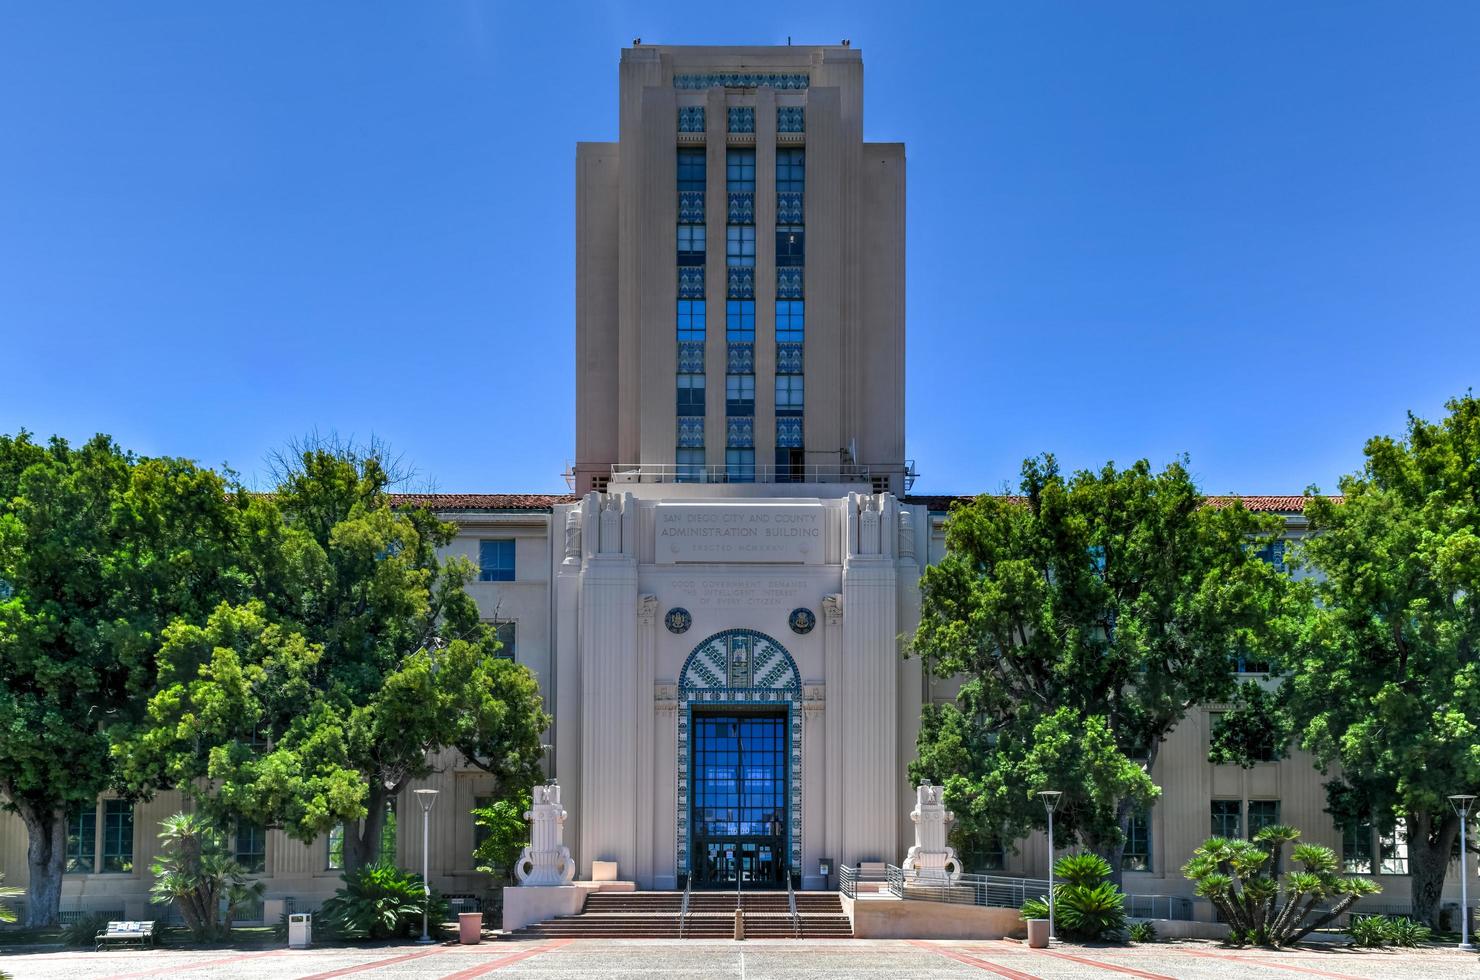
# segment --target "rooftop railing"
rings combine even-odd
[[[826,463],[808,463],[792,465],[758,464],[740,466],[661,463],[612,464],[610,484],[655,483],[698,483],[721,484],[750,483],[855,483],[877,486],[899,476],[907,493],[912,487],[917,475],[913,460],[908,460],[901,463],[877,465]]]

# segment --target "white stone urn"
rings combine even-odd
[[[523,815],[531,822],[531,844],[523,849],[514,870],[521,886],[558,886],[568,884],[574,878],[575,866],[567,848],[563,844],[563,826],[567,815],[560,804],[560,787],[556,782],[547,785],[534,787],[532,808]]]
[[[915,844],[908,851],[903,863],[903,870],[913,873],[916,880],[927,880],[945,883],[954,882],[961,872],[961,864],[954,851],[946,842],[950,824],[954,821],[954,814],[944,807],[942,787],[932,786],[927,780],[917,788],[917,806],[909,813],[915,826]]]

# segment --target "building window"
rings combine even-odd
[[[1369,874],[1373,873],[1373,827],[1370,821],[1362,820],[1347,821],[1343,826],[1342,870],[1347,872]]]
[[[728,149],[727,154],[727,190],[731,192],[753,192],[755,188],[755,151],[751,149]]]
[[[331,828],[327,837],[326,862],[326,870],[338,870],[344,868],[345,825],[341,823]]]
[[[1152,870],[1151,859],[1151,826],[1148,812],[1136,812],[1131,815],[1125,847],[1122,854],[1121,870],[1134,871],[1148,871]]]
[[[1268,660],[1254,658],[1242,651],[1235,657],[1235,672],[1242,673],[1269,674],[1273,667]]]
[[[513,539],[480,540],[480,581],[513,581],[515,577],[515,543]]]
[[[804,375],[777,375],[775,379],[775,407],[777,414],[800,414],[804,407]]]
[[[693,147],[678,149],[677,172],[678,188],[680,192],[689,191],[706,191],[706,153],[703,147]]]
[[[804,228],[800,225],[778,225],[776,229],[776,266],[798,266],[804,264]]]
[[[705,414],[705,374],[678,374],[677,379],[677,414],[681,416],[701,416]]]
[[[1408,859],[1407,834],[1406,825],[1394,822],[1379,830],[1378,838],[1379,850],[1379,874],[1404,875],[1409,874]]]
[[[726,302],[726,335],[728,343],[753,343],[755,338],[755,300],[731,299]]]
[[[1281,805],[1279,800],[1250,800],[1248,804],[1248,836],[1251,841],[1264,827],[1275,826],[1280,823],[1280,815]]]
[[[104,801],[103,822],[102,873],[131,873],[133,869],[134,843],[134,814],[132,804],[125,800],[112,799]]]
[[[1242,800],[1211,800],[1211,834],[1215,836],[1236,839],[1242,836],[1241,820]]]
[[[755,376],[751,374],[731,374],[726,376],[726,414],[730,416],[753,416],[755,400]]]
[[[702,224],[679,224],[677,228],[677,261],[680,266],[703,266],[705,258],[705,234],[706,226]]]
[[[732,482],[754,482],[755,475],[754,470],[754,448],[727,448],[726,453],[726,461],[727,481]]]
[[[68,814],[65,868],[65,874],[86,874],[95,872],[97,851],[96,832],[97,809],[95,804],[83,808],[79,807]]]
[[[498,658],[512,661],[516,659],[516,623],[512,621],[498,621],[493,624],[493,631],[500,644],[500,648],[496,654]]]
[[[677,477],[678,482],[698,482],[703,479],[705,464],[705,452],[702,448],[680,448],[676,451]]]
[[[727,225],[726,266],[735,267],[753,267],[755,263],[755,227],[751,225]]]
[[[237,823],[235,840],[234,858],[248,874],[259,874],[264,872],[266,863],[266,829],[260,825],[249,821],[242,820]]]
[[[778,193],[802,193],[805,188],[805,148],[778,148],[776,155],[776,184]]]
[[[1256,554],[1259,559],[1272,565],[1279,571],[1283,572],[1287,570],[1285,559],[1285,549],[1286,543],[1282,540],[1278,540],[1261,547]]]
[[[776,339],[778,343],[804,343],[805,327],[805,300],[777,300],[775,304],[776,312]]]
[[[706,333],[706,301],[701,299],[679,299],[677,303],[677,339],[681,342],[704,342]]]

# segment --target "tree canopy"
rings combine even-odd
[[[1446,868],[1458,831],[1458,819],[1446,799],[1451,793],[1480,793],[1480,485],[1480,402],[1470,395],[1448,402],[1448,415],[1436,424],[1410,416],[1405,439],[1375,437],[1365,445],[1363,469],[1340,480],[1341,502],[1312,496],[1306,510],[1312,532],[1297,553],[1315,572],[1315,596],[1281,705],[1302,745],[1337,773],[1328,784],[1329,807],[1340,823],[1355,828],[1373,821],[1406,830],[1414,914],[1435,923]]]
[[[387,491],[390,479],[379,457],[309,446],[272,496],[256,497],[243,515],[244,564],[256,585],[252,602],[219,605],[203,624],[178,623],[168,631],[161,651],[158,688],[148,703],[148,727],[115,751],[126,781],[136,788],[188,786],[204,806],[281,827],[305,843],[345,822],[344,866],[351,870],[377,861],[387,805],[409,781],[431,774],[437,754],[447,748],[498,777],[503,792],[532,785],[539,778],[540,733],[548,725],[532,674],[498,655],[499,643],[464,587],[475,572],[467,559],[439,557],[456,529],[423,510],[396,510]]]
[[[1161,742],[1192,706],[1229,696],[1239,654],[1269,655],[1286,615],[1287,578],[1259,553],[1281,528],[1277,517],[1252,513],[1237,503],[1211,507],[1180,462],[1155,473],[1147,462],[1062,475],[1051,455],[1024,462],[1019,497],[984,496],[953,510],[946,523],[946,554],[922,578],[922,618],[912,645],[934,675],[960,679],[955,701],[925,709],[911,778],[941,783],[958,818],[956,840],[967,856],[1016,839],[1047,822],[1036,792],[1050,788],[1065,792],[1055,820],[1059,843],[1078,841],[1107,857],[1118,876],[1126,826],[1136,810],[1150,804],[1160,792],[1149,776]]]

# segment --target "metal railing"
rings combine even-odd
[[[750,483],[856,483],[872,485],[875,481],[900,476],[906,492],[911,488],[917,475],[913,459],[891,464],[804,463],[795,465],[764,463],[740,466],[663,463],[642,463],[612,464],[610,484],[694,482],[717,484]]]
[[[838,875],[839,879],[838,889],[841,894],[851,899],[857,898],[860,884],[888,884],[887,866],[883,866],[880,870],[866,869],[855,866],[842,865],[839,869]]]
[[[685,885],[681,903],[679,918],[679,939],[685,938],[685,932],[689,914],[689,910],[692,887],[692,877],[686,874],[685,879]]]
[[[1183,921],[1198,921],[1197,908],[1199,900],[1187,897],[1152,895],[1126,894],[1124,904],[1126,917]],[[1210,910],[1206,918],[1211,922],[1212,914]]]
[[[786,875],[788,910],[794,938],[801,939],[801,933],[795,893],[793,886],[792,873],[788,871]]]

